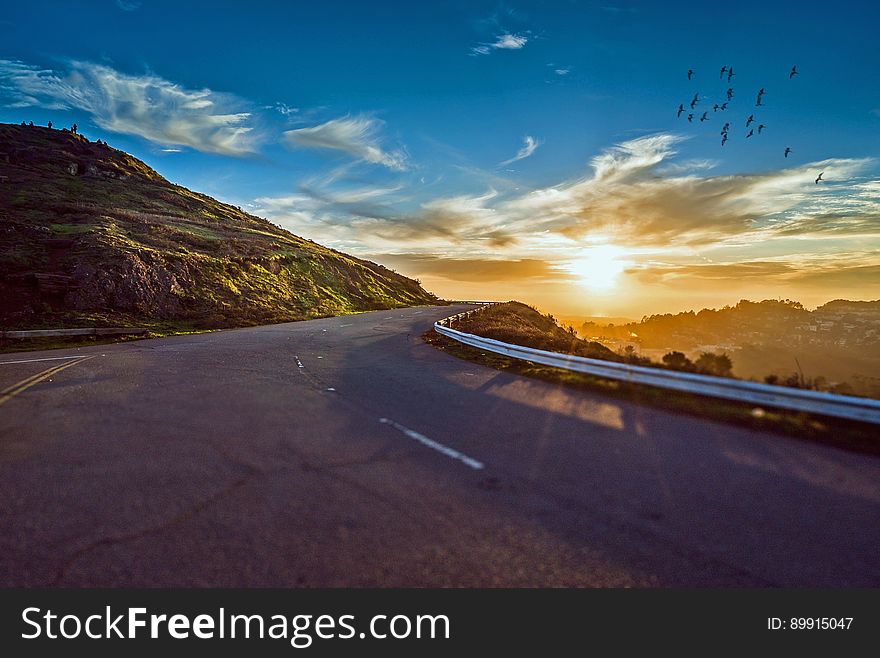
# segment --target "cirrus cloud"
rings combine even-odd
[[[880,234],[880,181],[864,179],[863,173],[875,162],[870,159],[832,159],[764,173],[711,175],[701,163],[670,165],[683,138],[661,133],[627,141],[610,147],[591,160],[591,172],[584,177],[521,193],[513,185],[500,192],[494,186],[486,193],[447,195],[421,201],[416,205],[401,183],[390,189],[380,185],[379,192],[302,189],[295,197],[259,200],[271,217],[283,221],[294,216],[300,222],[306,212],[312,227],[332,227],[334,241],[374,250],[390,244],[418,244],[420,249],[466,248],[469,254],[492,255],[493,250],[505,249],[511,258],[527,254],[566,258],[589,246],[609,243],[637,250],[665,249],[679,252],[710,247],[767,244],[773,240],[876,239]],[[815,185],[815,170],[826,171],[826,185]],[[533,151],[537,144],[526,142],[524,151]]]
[[[715,285],[752,280],[758,282],[773,281],[777,284],[795,284],[801,287],[820,287],[851,286],[855,288],[880,287],[880,251],[871,250],[858,252],[842,252],[822,255],[810,254],[788,254],[770,259],[703,263],[664,263],[650,262],[628,269],[626,273],[636,276],[641,282],[668,285],[698,285],[701,281]]]
[[[191,90],[152,74],[136,76],[120,72],[108,66],[78,61],[70,61],[64,71],[44,69],[16,60],[0,60],[0,97],[11,107],[37,106],[56,110],[73,109],[87,112],[99,127],[112,132],[135,135],[164,146],[186,146],[203,152],[239,156],[253,153],[255,144],[250,112],[239,110],[244,103],[233,96],[205,89]]]
[[[683,139],[675,135],[659,134],[628,141],[610,148],[592,159],[592,175],[504,200],[496,210],[519,230],[530,227],[532,231],[548,231],[576,241],[589,240],[597,236],[633,245],[697,246],[729,241],[757,241],[785,235],[807,236],[831,232],[850,235],[875,235],[879,233],[880,200],[875,189],[876,181],[863,181],[860,175],[874,163],[874,159],[831,159],[780,170],[749,174],[707,175],[699,169],[664,171],[661,165],[673,157]],[[826,185],[814,185],[816,171],[825,171]]]
[[[407,210],[400,207],[410,199],[399,196],[400,186],[388,188],[370,187],[339,190],[301,186],[297,193],[281,197],[262,197],[255,199],[255,209],[277,223],[295,232],[305,232],[336,247],[361,253],[374,252],[378,249],[398,249],[403,245],[418,245],[418,250],[429,251],[454,245],[459,248],[466,242],[472,250],[490,250],[511,246],[517,239],[494,221],[496,211],[488,205],[499,195],[493,188],[480,195],[463,195],[433,198]]]
[[[622,142],[597,153],[583,176],[523,192],[518,185],[494,176],[487,192],[450,194],[419,200],[404,182],[340,190],[336,180],[287,198],[259,199],[268,216],[296,232],[306,230],[340,248],[391,262],[409,274],[462,285],[574,285],[570,265],[582,263],[597,246],[608,245],[621,253],[622,276],[640,290],[687,290],[697,293],[723,285],[728,289],[758,289],[769,280],[786,291],[806,290],[835,296],[849,284],[876,290],[880,231],[880,180],[872,176],[877,162],[869,158],[837,158],[761,172],[716,174],[708,162],[676,158],[685,138],[671,134],[654,134]],[[816,171],[825,171],[824,184],[815,185]]]
[[[292,147],[323,149],[341,151],[363,161],[384,166],[390,169],[402,171],[407,168],[406,155],[403,150],[390,151],[383,148],[379,138],[379,133],[383,124],[380,120],[363,115],[334,119],[318,125],[286,131],[284,135],[285,142]]]
[[[493,42],[479,44],[471,48],[470,55],[475,56],[488,55],[494,50],[515,50],[522,49],[530,39],[522,34],[514,34],[505,32],[497,36]]]
[[[537,140],[533,137],[528,135],[524,137],[524,143],[523,147],[519,149],[515,156],[500,163],[502,165],[510,164],[517,161],[530,157],[542,143],[540,140]]]
[[[472,258],[450,257],[442,255],[406,253],[404,254],[383,254],[376,256],[378,260],[403,270],[442,277],[454,281],[485,281],[489,282],[506,281],[511,282],[526,279],[549,281],[571,280],[573,276],[559,265],[535,258],[512,259]]]

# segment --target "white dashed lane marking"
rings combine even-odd
[[[392,420],[385,418],[380,418],[379,422],[391,426],[410,438],[451,458],[455,459],[476,470],[480,470],[484,468],[483,463],[464,454],[456,450],[433,440],[414,430],[408,428]]]

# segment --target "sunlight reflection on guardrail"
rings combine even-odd
[[[462,344],[509,357],[600,377],[760,405],[819,414],[872,423],[880,424],[880,401],[876,400],[719,377],[640,366],[553,352],[516,345],[459,331],[450,326],[455,322],[496,304],[488,304],[441,319],[434,324],[435,331]]]

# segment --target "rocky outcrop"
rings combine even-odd
[[[181,315],[183,290],[177,278],[187,272],[180,262],[176,262],[177,272],[163,257],[147,254],[123,253],[111,263],[104,263],[102,267],[88,261],[75,265],[71,278],[75,288],[67,294],[64,301],[68,307],[79,310],[100,309],[114,309],[145,314],[158,318],[173,318]]]
[[[85,175],[92,177],[105,178],[121,180],[125,180],[129,178],[130,174],[115,171],[111,169],[102,168],[93,163],[88,163],[85,168]]]

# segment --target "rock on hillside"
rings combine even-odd
[[[414,281],[377,264],[338,252],[297,236],[259,217],[171,183],[133,156],[71,132],[38,127],[0,124],[0,321],[5,329],[81,325],[157,324],[222,327],[286,321],[350,312],[431,303],[438,300]]]

